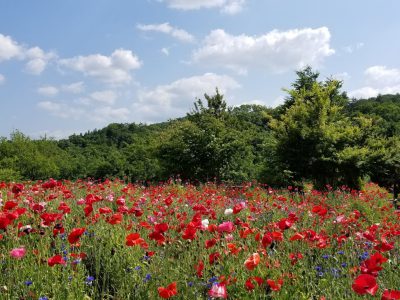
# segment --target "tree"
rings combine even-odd
[[[292,105],[286,109],[285,113],[278,118],[271,121],[271,127],[274,131],[277,140],[276,151],[278,160],[283,168],[283,172],[290,174],[293,183],[299,183],[305,180],[312,180],[317,188],[323,189],[327,185],[337,186],[343,184],[357,188],[360,184],[360,179],[363,175],[365,164],[365,158],[368,148],[363,144],[368,134],[372,129],[372,120],[364,118],[353,120],[344,115],[342,103],[347,99],[339,99],[344,95],[340,91],[341,85],[340,81],[330,79],[324,82],[313,82],[310,88],[293,89],[288,91],[290,96],[294,101]]]
[[[387,138],[386,137],[376,138],[372,138],[368,140],[368,145],[370,150],[367,157],[368,165],[368,170],[371,180],[388,189],[392,189],[393,193],[393,198],[396,202],[400,190],[400,137],[395,136]]]

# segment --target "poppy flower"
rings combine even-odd
[[[204,264],[204,263],[201,259],[195,267],[196,269],[196,273],[199,278],[200,278],[203,276]]]
[[[87,229],[83,228],[74,228],[68,236],[68,241],[72,244],[78,242],[81,236],[85,231]]]
[[[232,233],[234,230],[234,224],[231,222],[224,222],[218,226],[217,231],[221,233]]]
[[[48,264],[51,268],[52,267],[57,264],[63,265],[67,264],[66,263],[62,256],[60,255],[56,255],[48,259]]]
[[[218,261],[221,257],[220,253],[218,252],[214,252],[215,253],[211,253],[209,256],[209,264],[211,265]]]
[[[214,237],[213,239],[207,240],[205,242],[205,248],[208,249],[214,246],[215,244],[216,246],[217,241]]]
[[[257,253],[253,253],[245,262],[244,264],[247,270],[253,270],[260,262],[260,255]]]
[[[373,296],[375,295],[378,289],[378,286],[375,277],[369,274],[360,274],[354,281],[352,285],[352,289],[358,294],[360,295],[369,294]]]
[[[140,237],[140,234],[138,233],[130,233],[126,238],[126,245],[129,246],[133,246],[138,245],[142,247],[143,248],[147,248],[148,246],[144,239]]]
[[[383,256],[378,252],[374,254],[370,257],[370,258],[362,262],[361,267],[361,273],[365,274],[369,274],[374,276],[378,276],[378,272],[382,270],[383,269],[381,265],[388,260],[388,259]]]
[[[26,252],[26,249],[23,247],[19,247],[21,248],[15,248],[10,251],[11,258],[12,257],[16,259],[21,259],[25,256]]]
[[[400,299],[400,291],[396,290],[387,290],[387,289],[383,292],[381,300],[396,300]]]
[[[233,211],[234,214],[237,214],[246,207],[246,203],[242,201],[242,202],[239,203],[234,206]]]
[[[278,291],[281,289],[283,282],[283,280],[281,279],[275,280],[267,279],[267,282],[272,291]]]
[[[214,283],[211,288],[208,292],[208,295],[213,298],[221,298],[226,299],[228,295],[227,296],[227,292],[226,285],[221,283]]]
[[[158,288],[158,292],[159,296],[165,299],[167,299],[173,296],[177,295],[177,283],[175,282],[173,282],[165,288],[164,287],[160,287]]]
[[[265,281],[261,278],[256,276],[254,277],[250,277],[246,280],[245,284],[245,288],[249,291],[255,289],[255,285],[252,283],[255,282],[260,288],[264,282]]]

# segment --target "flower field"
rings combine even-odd
[[[297,194],[290,189],[283,191],[252,184],[236,187],[218,186],[210,184],[199,186],[186,185],[174,182],[147,187],[123,183],[117,180],[98,183],[87,181],[74,182],[49,180],[45,182],[0,183],[0,299],[230,299],[400,299],[399,241],[400,231],[399,215],[388,200],[389,195],[374,185],[368,185],[365,191],[352,191],[345,189],[327,192],[308,191]]]

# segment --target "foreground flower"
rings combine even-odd
[[[245,262],[244,264],[245,266],[248,270],[252,270],[259,264],[260,260],[260,255],[257,253],[253,253]]]
[[[267,279],[267,283],[273,292],[274,291],[279,291],[281,289],[283,282],[283,280],[282,279],[274,280],[276,281],[269,279]]]
[[[375,295],[378,289],[378,286],[375,277],[371,275],[367,274],[363,274],[361,275],[360,275],[355,279],[353,283],[352,288],[356,293],[360,295],[369,294],[373,296]]]
[[[62,256],[60,255],[56,255],[48,259],[48,264],[51,268],[52,267],[57,264],[63,265],[67,264],[66,263]]]
[[[71,232],[68,237],[68,241],[72,244],[73,244],[79,241],[79,239],[83,233],[84,233],[86,229],[84,228],[74,228]]]
[[[221,233],[232,233],[234,230],[234,224],[231,222],[223,222],[223,223],[219,225],[217,231]]]
[[[23,247],[19,247],[21,248],[15,248],[10,251],[10,255],[14,258],[17,259],[21,259],[25,256],[26,252],[26,249]]]
[[[173,296],[177,295],[177,283],[175,282],[173,282],[165,288],[164,287],[160,287],[158,288],[158,292],[159,296],[165,299],[167,299]]]
[[[227,297],[227,292],[226,285],[221,283],[214,283],[208,293],[209,296],[215,298],[221,298],[226,299]]]
[[[396,290],[385,290],[382,295],[382,296],[381,300],[396,300],[400,299],[400,291]]]

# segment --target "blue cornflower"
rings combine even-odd
[[[317,266],[316,265],[315,270],[319,272],[322,271],[322,267],[321,266]]]
[[[134,270],[139,271],[141,270],[141,266],[136,266],[134,269]]]
[[[209,279],[210,284],[211,283],[215,283],[218,279],[219,278],[215,276]]]
[[[148,261],[152,258],[151,257],[146,255],[144,255],[143,258],[143,260]]]
[[[340,265],[343,267],[347,267],[347,263],[345,262]]]
[[[48,300],[49,298],[45,296],[41,296],[41,298],[40,296],[38,300]]]
[[[332,268],[331,271],[334,277],[339,277],[340,275],[340,271],[337,269],[336,268]]]
[[[322,272],[318,272],[318,276],[321,277],[323,277],[324,273]]]
[[[27,280],[23,283],[27,286],[29,286],[33,284],[34,283],[30,280]]]
[[[92,285],[93,280],[94,282],[94,277],[92,276],[88,276],[85,281],[86,284],[88,285]]]
[[[188,282],[188,286],[191,287],[195,284],[192,282]]]
[[[344,253],[344,251],[340,250],[342,251],[338,251],[338,254],[343,255]]]
[[[327,259],[331,256],[327,254],[326,254],[322,256],[324,259]]]
[[[359,256],[360,261],[361,260],[365,260],[369,257],[369,253],[367,252],[365,252],[363,253]]]
[[[145,282],[149,281],[150,279],[151,281],[152,276],[151,278],[151,274],[146,274],[144,281]]]

